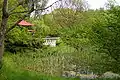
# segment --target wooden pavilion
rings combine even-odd
[[[27,27],[34,26],[34,24],[32,24],[24,20],[23,20],[17,24],[20,26],[24,26]],[[34,34],[35,30],[29,29],[28,32],[33,32]]]

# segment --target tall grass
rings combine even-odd
[[[73,48],[68,46],[57,46],[59,47],[51,48],[50,47],[39,50],[36,50],[36,52],[27,51],[24,53],[19,53],[15,54],[9,53],[7,52],[4,56],[3,61],[4,59],[4,65],[0,72],[1,72],[0,76],[0,80],[69,80],[69,78],[61,78],[62,75],[64,71],[79,71],[80,69],[83,70],[92,70],[92,71],[97,73],[104,72],[111,69],[109,65],[105,65],[107,64],[105,63],[110,64],[110,62],[111,61],[105,59],[108,59],[106,55],[102,54],[105,56],[101,56],[101,54],[94,53],[91,53],[84,51],[83,52],[77,51]],[[73,78],[72,78],[71,80],[77,80]],[[109,61],[109,62],[105,62],[108,61]],[[57,76],[59,77],[54,77]],[[77,79],[79,80],[79,78]]]
[[[3,60],[5,61],[3,62],[4,64],[1,70],[0,71],[0,80],[78,80],[80,79],[70,78],[72,79],[68,78],[64,78],[52,76],[45,74],[43,74],[38,72],[22,69],[19,65],[15,65],[17,64],[13,61],[13,57],[15,56],[5,55]]]

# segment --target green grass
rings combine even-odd
[[[17,65],[15,64],[11,56],[9,55],[5,55],[3,59],[4,60],[3,63],[4,64],[1,70],[0,71],[0,80],[78,80],[80,79],[70,78],[72,79],[68,78],[65,78],[52,76],[40,73],[39,72],[29,71],[22,69]]]
[[[92,56],[90,53],[90,55],[83,53],[85,54],[73,53],[71,50],[71,53],[65,53],[68,51],[63,50],[63,52],[61,51],[62,53],[56,51],[60,51],[58,49],[54,49],[50,48],[50,49],[43,50],[47,52],[40,52],[34,53],[36,52],[30,52],[22,54],[12,54],[7,52],[7,54],[5,54],[3,60],[3,64],[4,64],[1,70],[0,71],[0,80],[79,80],[81,79],[69,78],[58,77],[61,76],[61,72],[65,70],[64,67],[69,70],[74,69],[71,66],[71,64],[78,64],[82,65],[86,67],[88,63],[91,64],[93,63],[93,68],[95,68],[95,61],[90,57]],[[100,57],[97,55],[95,56],[94,54],[95,60],[102,60],[98,58]],[[97,80],[118,80],[116,79],[94,79]],[[96,71],[99,70],[100,72],[100,66]],[[98,65],[101,66],[101,65],[102,64]],[[61,49],[62,51],[62,48]],[[100,61],[99,62],[100,64]]]

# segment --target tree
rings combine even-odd
[[[54,4],[58,2],[59,2],[59,0],[55,2],[49,6],[45,7],[46,3],[47,5],[47,0],[37,0],[37,1],[42,3],[41,7],[40,5],[39,8],[35,8],[35,4],[37,3],[36,0],[2,0],[3,2],[1,3],[0,1],[0,6],[2,6],[0,9],[0,13],[2,13],[2,19],[0,19],[1,20],[0,31],[0,62],[2,61],[2,57],[4,52],[4,41],[7,34],[9,32],[14,28],[16,27],[16,26],[19,22],[27,17],[29,17],[29,16],[33,11],[37,10],[42,11],[50,7]],[[8,21],[11,16],[15,16],[13,15],[20,15],[21,18],[13,25],[9,28],[7,24],[8,24]],[[20,6],[21,9],[22,7],[22,10],[18,10]],[[11,4],[12,2],[12,6]]]
[[[71,26],[81,18],[77,16],[81,15],[80,14],[80,12],[84,12],[88,10],[88,2],[87,4],[86,0],[62,0],[61,3],[60,8],[54,10],[52,13],[54,21],[54,22],[58,24],[58,26],[63,27],[70,27]]]
[[[51,31],[53,31],[49,34],[47,35],[56,36],[61,36],[62,39],[66,44],[71,46],[78,50],[82,50],[83,46],[84,45],[88,44],[88,39],[86,37],[86,31],[87,29],[85,27],[87,23],[88,26],[87,22],[89,18],[86,14],[88,8],[84,8],[89,5],[83,0],[64,0],[64,1],[60,3],[64,5],[59,6],[61,7],[57,9],[56,9],[51,13],[48,15],[46,15],[44,16],[45,20],[44,19],[45,24],[51,27]]]
[[[92,29],[93,33],[91,34],[89,34],[93,37],[91,38],[95,45],[97,45],[98,50],[96,50],[102,53],[105,53],[111,57],[115,60],[116,60],[116,62],[120,64],[119,62],[120,60],[120,26],[119,28],[120,24],[120,6],[110,5],[109,9],[107,10],[102,11],[102,14],[98,15],[98,17],[96,17],[96,21],[93,24]]]
[[[48,0],[35,0],[34,6],[35,10],[33,13],[34,13],[34,18],[40,18],[41,13],[42,15],[43,10],[39,10],[39,8],[44,8],[47,4]],[[29,3],[29,7],[31,7],[31,4],[30,5]],[[30,3],[31,3],[31,0],[30,1]]]

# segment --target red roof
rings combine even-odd
[[[18,25],[25,26],[33,26],[35,24],[32,24],[28,22],[27,22],[24,20],[22,20],[22,21],[18,23]]]

